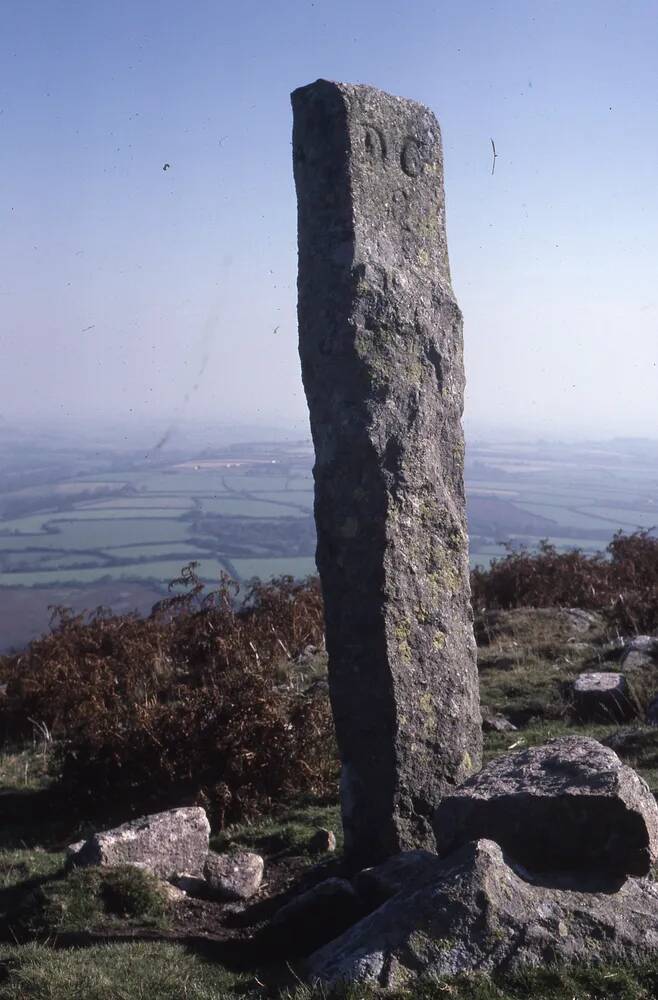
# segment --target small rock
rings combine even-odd
[[[187,895],[199,898],[204,898],[208,893],[208,886],[204,877],[185,872],[186,873],[177,873],[170,878],[170,882]]]
[[[268,933],[276,940],[280,940],[290,956],[306,954],[340,934],[363,915],[362,905],[353,886],[347,880],[340,878],[329,878],[292,899],[277,911],[270,922]]]
[[[612,672],[593,672],[581,674],[573,683],[573,694],[575,711],[580,719],[586,721],[621,722],[628,721],[638,715],[638,708],[632,695],[626,678],[623,674]]]
[[[234,901],[250,899],[258,890],[262,881],[264,869],[264,861],[262,857],[254,853],[242,851],[223,854],[210,852],[207,857],[204,869],[204,874],[209,893],[218,900]]]
[[[517,731],[517,727],[501,714],[495,714],[493,715],[483,716],[482,727],[485,732],[491,731],[500,732],[512,732]]]
[[[177,871],[201,872],[208,852],[210,826],[205,811],[199,807],[186,807],[149,815],[124,824],[114,829],[94,834],[71,859],[75,866],[136,864],[162,878],[168,878]]]
[[[335,851],[337,843],[335,833],[329,829],[319,828],[312,836],[309,841],[308,846],[309,851],[314,854],[326,853]]]
[[[441,801],[433,818],[438,853],[444,856],[469,841],[484,838],[496,841],[516,860],[532,870],[597,869],[618,874],[646,875],[658,856],[658,804],[645,782],[610,749],[592,739],[574,736],[555,739],[544,745],[495,759]]]
[[[66,849],[66,854],[67,860],[73,860],[80,852],[87,842],[86,840],[81,840],[76,842],[69,844]]]

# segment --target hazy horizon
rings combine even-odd
[[[296,212],[290,151],[290,90],[320,76],[370,84],[429,104],[443,129],[449,246],[453,283],[465,317],[466,435],[570,440],[651,437],[657,422],[655,261],[658,257],[657,3],[651,2],[529,5],[515,0],[495,6],[479,2],[412,3],[281,0],[270,5],[142,0],[130,5],[95,5],[73,0],[26,0],[0,9],[0,134],[4,151],[0,209],[4,238],[0,251],[1,418],[10,425],[36,421],[80,427],[110,421],[140,428],[149,421],[171,427],[190,421],[285,428],[309,436],[297,351],[296,304]],[[499,152],[492,176],[490,138]]]

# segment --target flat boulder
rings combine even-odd
[[[638,715],[638,707],[632,694],[626,677],[620,672],[587,672],[577,677],[573,685],[574,708],[579,718],[584,721],[617,722],[629,721]]]
[[[658,806],[650,789],[634,770],[623,764],[613,750],[590,738],[571,736],[552,740],[544,745],[494,759],[478,773],[445,797],[435,812],[434,823],[438,854],[446,855],[470,840],[488,838],[500,844],[514,859],[534,870],[559,869],[599,870],[626,875],[645,875],[658,857]]]
[[[176,872],[184,871],[196,874],[202,871],[208,854],[210,826],[204,809],[200,807],[184,807],[142,817],[110,830],[94,834],[77,850],[71,854],[71,861],[77,867],[98,865],[111,866],[126,864],[135,864],[166,880]]]
[[[224,854],[209,852],[205,861],[204,874],[208,895],[220,901],[241,901],[249,899],[257,893],[262,881],[264,869],[264,860],[260,855],[245,851],[237,851]]]
[[[554,887],[549,876],[531,883],[504,855],[498,844],[484,840],[467,844],[445,860],[429,882],[411,892],[400,891],[386,903],[310,956],[305,967],[310,983],[321,983],[329,990],[346,983],[370,984],[387,988],[400,986],[420,973],[445,978],[474,971],[490,972],[556,963],[607,963],[637,960],[655,954],[658,947],[658,885],[647,879],[627,879],[614,891],[589,892]]]

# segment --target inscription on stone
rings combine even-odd
[[[426,107],[368,88],[320,81],[294,92],[293,158],[298,201],[299,281],[299,346],[315,451],[315,513],[318,537],[317,560],[324,595],[331,699],[342,763],[341,802],[347,855],[355,866],[371,864],[402,849],[434,846],[431,818],[442,795],[478,768],[482,747],[470,595],[463,481],[463,439],[461,425],[464,386],[461,315],[451,287],[445,232],[441,136],[436,118]]]

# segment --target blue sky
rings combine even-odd
[[[307,432],[296,342],[296,213],[290,154],[290,90],[319,77],[366,83],[425,102],[440,118],[445,149],[448,232],[453,281],[465,318],[468,429],[556,436],[655,435],[658,413],[658,67],[658,1],[523,2],[286,0],[232,4],[202,0],[1,0],[0,16],[0,414],[8,420],[67,418],[74,421],[199,418],[291,426]],[[500,155],[492,178],[490,136]]]

